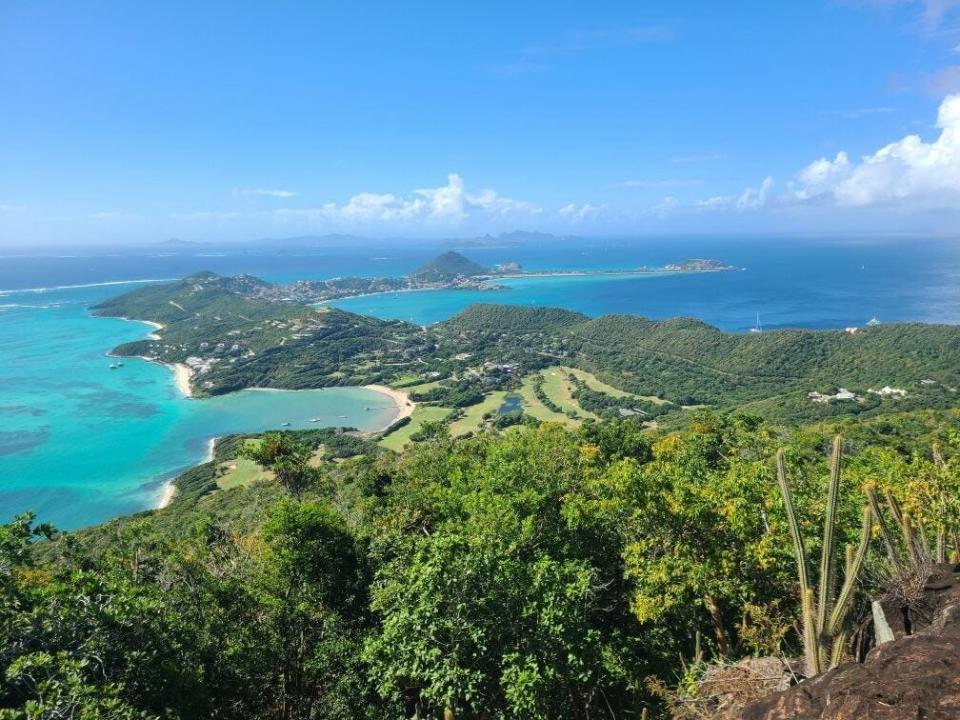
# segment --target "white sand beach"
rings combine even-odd
[[[404,418],[411,416],[416,406],[414,402],[410,400],[409,394],[401,390],[382,385],[364,385],[364,389],[371,390],[386,395],[392,399],[397,406],[398,414],[393,420],[390,425]]]
[[[185,397],[192,397],[193,395],[190,383],[192,375],[192,371],[187,365],[180,363],[167,365],[174,370],[175,384]]]
[[[157,509],[161,509],[167,507],[172,501],[176,495],[177,489],[173,482],[169,481],[164,486]]]

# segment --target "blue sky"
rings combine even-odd
[[[865,233],[954,233],[960,215],[960,72],[960,0],[784,2],[302,3],[1,1],[0,6],[0,244],[187,239],[236,240],[343,231],[374,235],[463,235],[519,228],[581,234],[702,232]]]

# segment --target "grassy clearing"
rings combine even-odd
[[[446,407],[422,405],[417,405],[411,417],[411,422],[386,436],[379,441],[380,446],[399,453],[410,441],[410,436],[419,430],[426,421],[443,421],[452,410]]]
[[[260,480],[269,480],[273,477],[272,473],[263,469],[250,459],[244,458],[239,458],[227,462],[222,465],[223,473],[217,480],[217,488],[224,489],[249,485]]]
[[[402,389],[406,392],[410,394],[427,392],[432,389],[440,385],[442,381],[438,380],[429,382],[403,386]],[[394,386],[399,388],[400,386]]]
[[[557,422],[562,423],[572,427],[580,425],[580,421],[569,417],[561,413],[554,412],[545,406],[536,396],[533,389],[533,384],[535,375],[529,375],[523,379],[522,386],[517,392],[523,399],[523,412],[542,421]]]
[[[503,403],[507,393],[503,391],[495,391],[485,396],[481,403],[465,408],[465,416],[450,424],[450,433],[454,437],[478,430],[483,425],[483,415],[489,412],[495,412]]]
[[[594,375],[586,371],[575,368],[561,367],[560,370],[564,375],[572,374],[585,383],[592,389],[609,395],[616,398],[637,398],[651,402],[658,405],[667,404],[669,401],[653,396],[640,396],[616,388],[600,380]]]
[[[582,418],[599,419],[596,415],[583,409],[572,397],[573,385],[567,378],[568,373],[563,368],[551,367],[540,371],[544,379],[543,390],[547,397],[566,412],[572,411]]]

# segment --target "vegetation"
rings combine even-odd
[[[441,282],[489,274],[489,270],[454,251],[448,251],[417,269],[412,275],[414,279],[423,282]]]
[[[620,407],[668,422],[689,406],[709,405],[723,411],[740,410],[780,422],[808,422],[846,415],[864,417],[923,408],[946,408],[960,405],[960,329],[950,326],[912,324],[871,326],[857,332],[796,330],[730,335],[690,318],[656,321],[634,316],[607,316],[594,319],[562,309],[477,305],[429,329],[395,321],[382,321],[330,308],[317,308],[261,298],[262,281],[229,279],[203,273],[176,283],[146,287],[102,304],[94,312],[149,320],[163,324],[159,337],[118,347],[117,353],[192,364],[197,392],[214,394],[257,385],[290,389],[376,383],[416,385],[444,380],[421,393],[430,401],[456,408],[478,402],[478,393],[520,388],[524,376],[559,365],[574,376],[578,398],[567,400],[545,386],[546,398],[565,411],[588,417],[619,415]]]
[[[797,562],[802,614],[803,640],[808,676],[813,676],[839,664],[843,657],[844,645],[848,629],[846,625],[854,589],[870,543],[873,517],[870,507],[864,507],[861,537],[856,550],[851,544],[846,547],[846,565],[844,582],[838,596],[834,596],[836,582],[835,575],[835,550],[834,533],[839,491],[843,437],[838,435],[834,440],[825,516],[818,590],[816,602],[806,562],[806,553],[803,538],[793,505],[792,495],[786,474],[783,451],[777,453],[777,476],[783,498]]]
[[[956,553],[960,488],[960,413],[926,412],[787,429],[751,416],[696,413],[685,431],[649,430],[630,420],[585,423],[574,430],[550,423],[452,440],[444,424],[419,422],[425,440],[401,454],[379,451],[370,441],[334,431],[269,435],[252,444],[240,437],[224,439],[215,449],[219,463],[242,452],[269,467],[269,474],[244,486],[200,492],[184,487],[172,506],[63,536],[25,516],[0,529],[0,718],[396,718],[400,717],[517,718],[662,716],[661,698],[650,689],[683,683],[690,658],[734,660],[749,654],[796,656],[804,650],[800,593],[807,551],[821,553],[819,588],[808,576],[805,597],[827,594],[806,616],[822,626],[818,657],[834,657],[833,637],[864,613],[864,597],[884,582],[885,534],[863,533],[864,483],[910,520],[891,544],[906,566],[909,548]],[[837,547],[858,547],[835,597],[830,589]],[[828,437],[840,431],[847,437],[828,463]],[[316,458],[320,444],[340,461]]]

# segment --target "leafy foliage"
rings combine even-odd
[[[700,414],[681,432],[651,431],[630,420],[588,423],[573,431],[548,422],[454,441],[442,423],[405,455],[376,451],[321,464],[293,432],[266,437],[250,452],[258,461],[297,480],[315,474],[316,483],[287,482],[291,494],[272,479],[215,493],[184,495],[173,507],[61,536],[23,516],[0,530],[0,717],[165,718],[359,718],[438,717],[448,710],[458,718],[634,717],[660,702],[647,688],[675,684],[684,675],[682,659],[799,653],[797,586],[789,520],[774,478],[776,449],[790,475],[795,524],[809,553],[823,552],[821,521],[832,502],[836,545],[859,539],[863,480],[872,479],[914,516],[918,539],[932,548],[941,532],[951,539],[958,530],[949,495],[957,490],[960,414],[909,415],[846,426],[845,482],[831,483],[827,455],[830,427],[780,429],[755,417]],[[862,588],[851,586],[853,614],[863,609]],[[224,456],[242,446],[238,438],[217,447]]]

